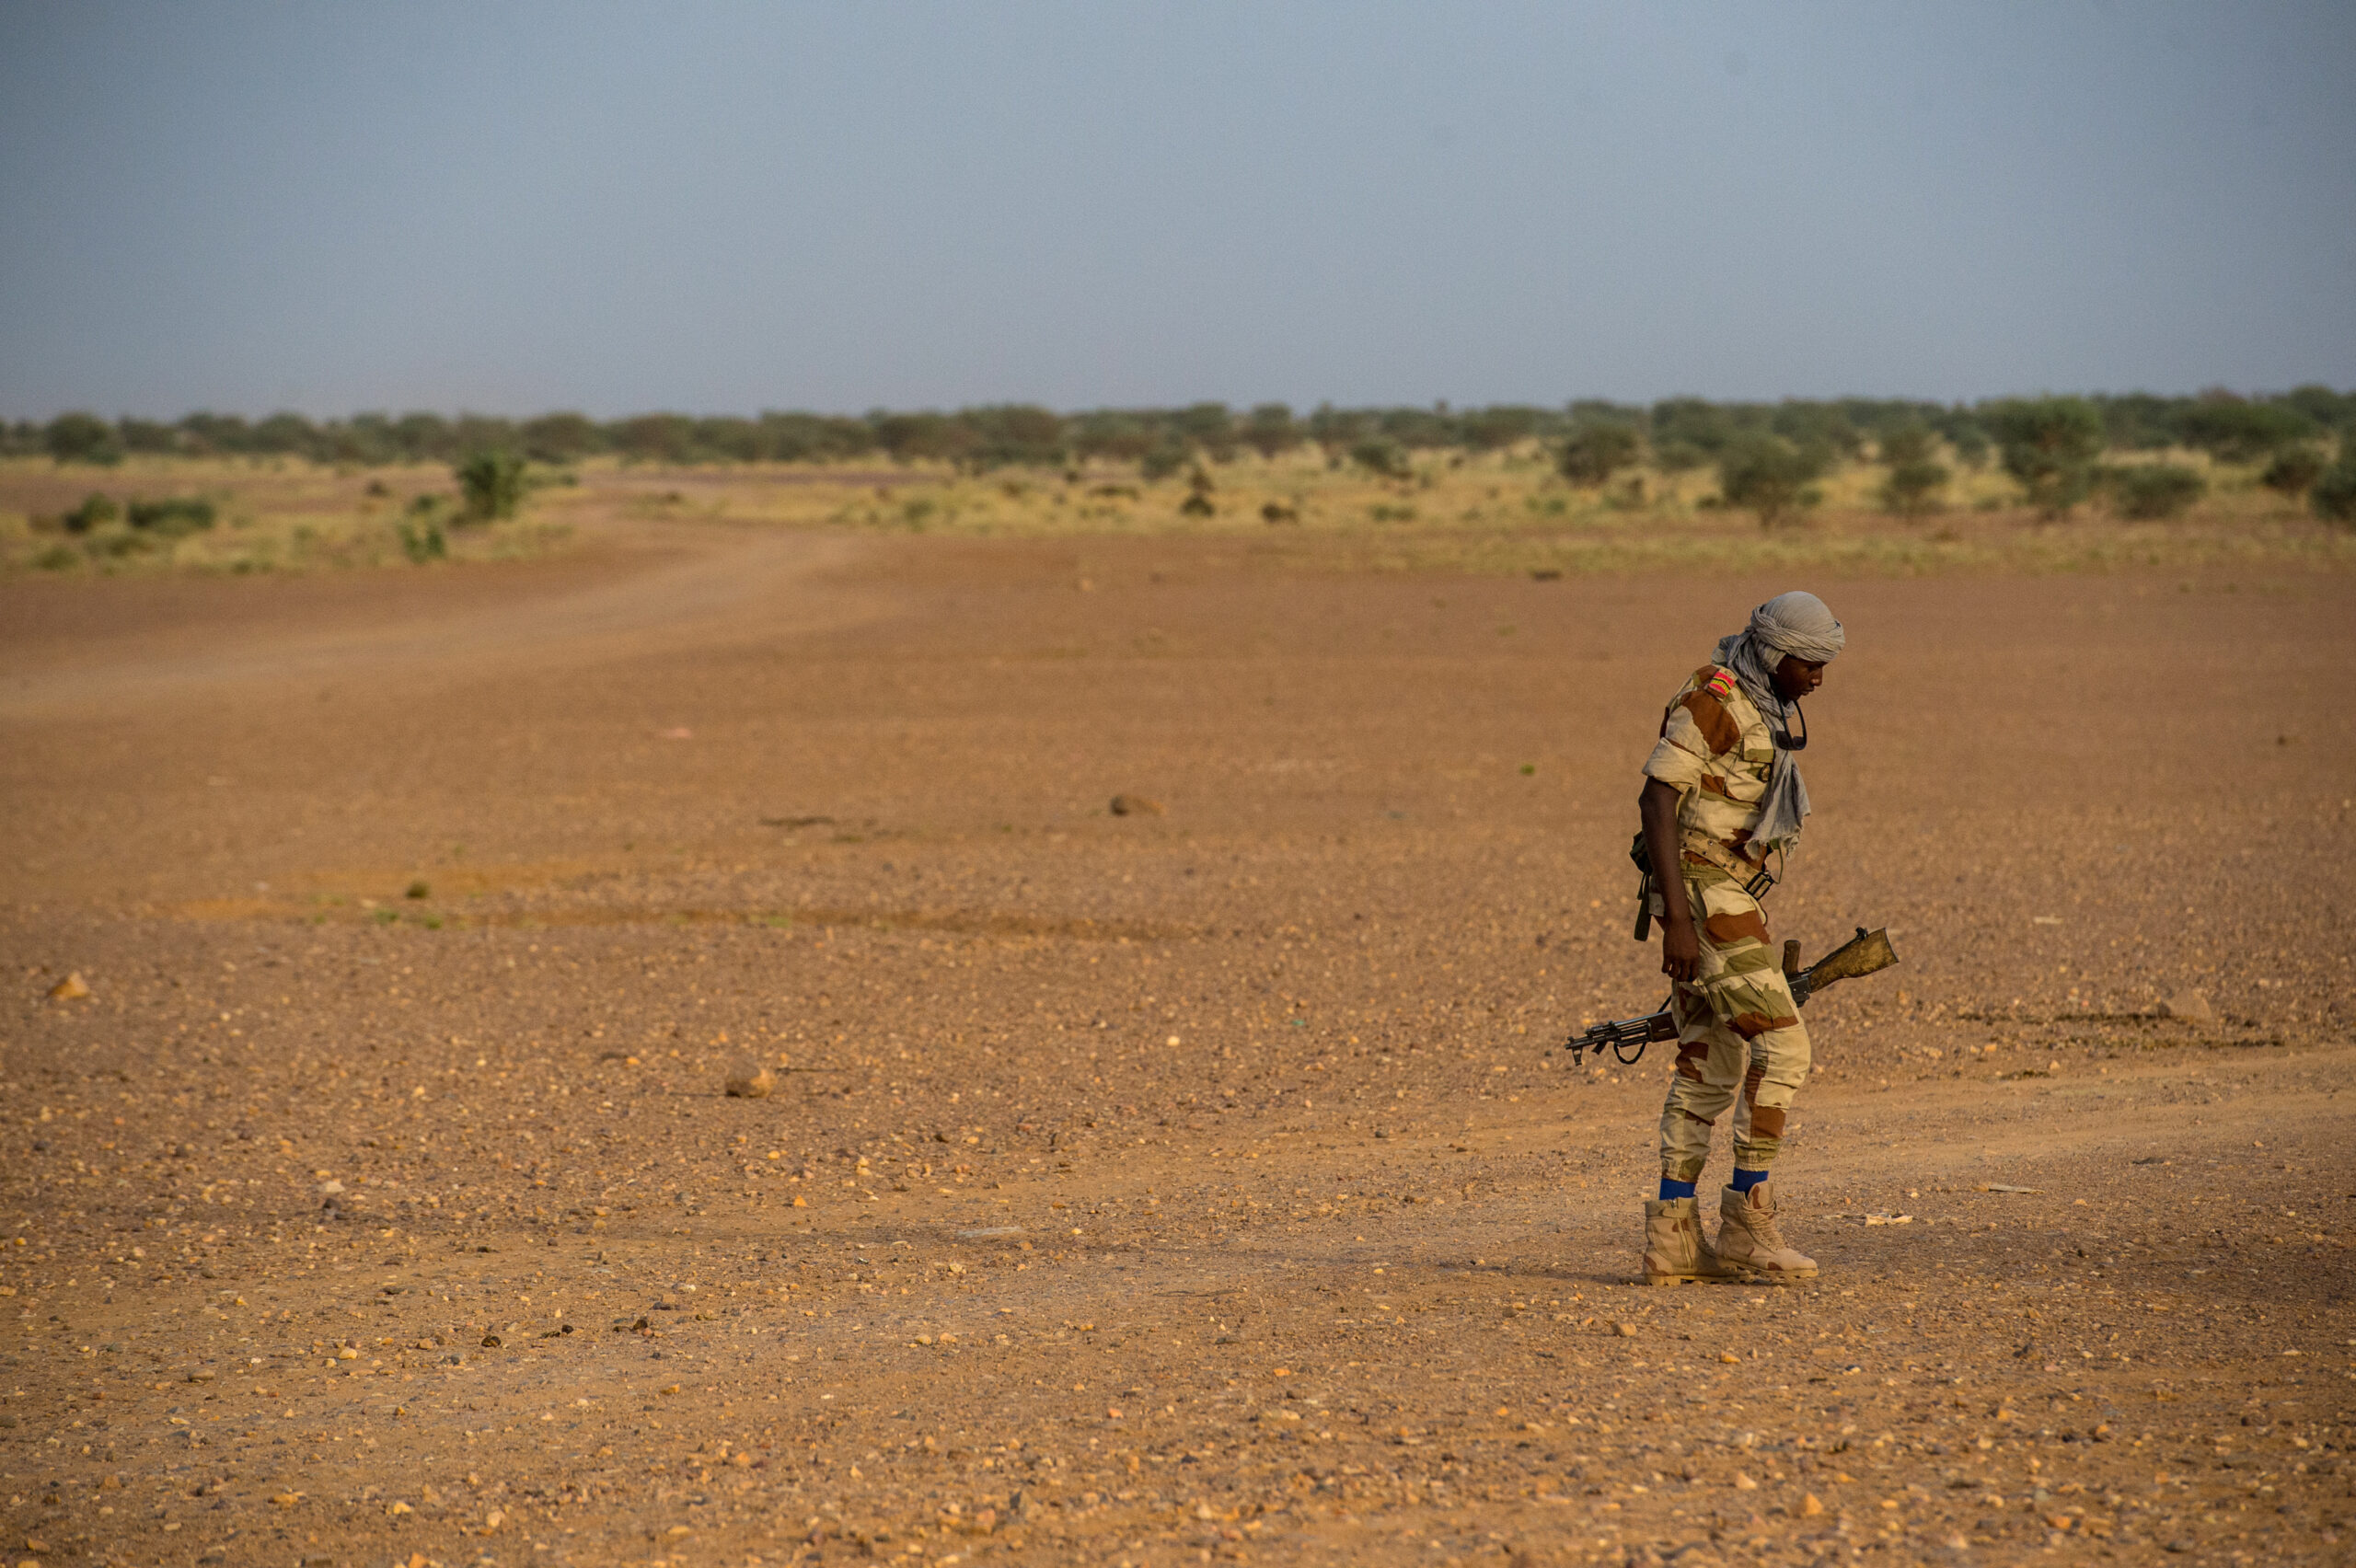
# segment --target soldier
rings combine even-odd
[[[1773,883],[1810,808],[1795,756],[1807,743],[1800,699],[1815,691],[1846,639],[1842,626],[1814,594],[1793,591],[1758,606],[1744,631],[1724,638],[1668,708],[1639,801],[1649,871],[1644,895],[1663,930],[1663,972],[1669,976],[1680,1047],[1659,1127],[1662,1175],[1657,1200],[1646,1204],[1645,1278],[1654,1285],[1746,1275],[1781,1283],[1815,1278],[1817,1264],[1781,1239],[1770,1171],[1794,1098],[1810,1066],[1810,1042],[1771,943],[1760,900]],[[1720,1193],[1720,1226],[1715,1248],[1702,1234],[1695,1194],[1717,1117],[1733,1106],[1733,1180]]]

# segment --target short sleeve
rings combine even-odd
[[[1740,728],[1723,704],[1706,688],[1698,687],[1682,694],[1668,713],[1660,738],[1644,767],[1645,774],[1683,792],[1698,788],[1711,760],[1740,746]]]
[[[1647,778],[1660,781],[1683,793],[1698,788],[1705,767],[1705,761],[1665,735],[1658,741],[1642,770]]]

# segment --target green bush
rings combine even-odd
[[[92,532],[87,538],[84,548],[92,558],[121,559],[137,555],[156,553],[160,547],[153,537],[135,530],[121,526],[109,526]]]
[[[1234,417],[1223,402],[1202,402],[1168,413],[1167,421],[1189,445],[1204,452],[1216,463],[1225,464],[1233,460],[1241,444]]]
[[[2184,444],[2204,450],[2222,462],[2255,462],[2272,453],[2313,437],[2316,432],[2312,421],[2294,409],[2275,404],[2251,403],[2226,393],[2208,394],[2180,414],[2177,424]]]
[[[2151,463],[2122,466],[2107,471],[2102,478],[2118,512],[2124,517],[2141,520],[2159,520],[2178,516],[2207,491],[2206,478],[2195,469],[2174,464]]]
[[[1605,485],[1615,472],[1636,462],[1640,443],[1635,428],[1618,422],[1595,421],[1584,424],[1574,430],[1556,454],[1556,467],[1565,478],[1576,485],[1590,487]]]
[[[44,444],[52,458],[59,464],[78,463],[110,466],[119,463],[124,453],[115,426],[89,412],[74,411],[56,416],[44,429]]]
[[[1932,432],[1921,423],[1911,422],[1887,430],[1877,443],[1879,459],[1890,467],[1879,496],[1886,511],[1911,519],[1938,510],[1941,491],[1950,479],[1949,470],[1934,459],[1935,439]]]
[[[958,419],[974,432],[973,448],[962,456],[965,466],[976,473],[1005,466],[1043,467],[1061,466],[1069,449],[1063,418],[1036,405],[997,405],[962,410]]]
[[[447,557],[446,537],[438,520],[429,517],[417,525],[404,520],[396,526],[404,555],[414,564],[422,564]]]
[[[100,493],[91,492],[77,507],[61,515],[60,522],[69,533],[86,534],[101,525],[115,522],[121,513],[114,501]]]
[[[179,497],[153,502],[133,501],[127,507],[127,520],[133,527],[150,531],[165,536],[176,537],[212,528],[217,520],[214,502],[203,497]]]
[[[1181,513],[1192,516],[1208,517],[1216,514],[1216,506],[1210,498],[1216,487],[1209,474],[1198,466],[1193,471],[1188,480],[1189,494],[1180,506]]]
[[[1264,459],[1271,459],[1300,444],[1303,434],[1288,405],[1280,402],[1262,404],[1253,409],[1243,426],[1242,440],[1260,454]]]
[[[2005,399],[1987,409],[1987,422],[1994,437],[2004,469],[2023,486],[2027,502],[2048,519],[2058,518],[2085,498],[2095,484],[2096,460],[2104,449],[2105,429],[2100,411],[2087,399],[2072,397]]]
[[[563,411],[547,414],[525,422],[519,432],[526,455],[539,462],[556,464],[568,462],[596,453],[605,446],[604,432],[593,421],[579,412]]]
[[[2310,504],[2317,516],[2327,521],[2356,524],[2356,441],[2351,441],[2337,461],[2316,478],[2310,491]]]
[[[1688,440],[1670,439],[1655,442],[1653,452],[1653,465],[1664,475],[1674,475],[1688,472],[1703,467],[1708,461],[1708,454],[1703,447]]]
[[[1704,455],[1703,461],[1722,451],[1733,440],[1736,433],[1736,409],[1692,397],[1679,397],[1661,400],[1653,406],[1650,416],[1650,432],[1657,450],[1674,444],[1698,450]]]
[[[1173,439],[1161,442],[1145,451],[1138,459],[1141,478],[1148,482],[1157,482],[1186,467],[1192,458],[1191,450],[1183,443]]]
[[[1796,446],[1780,437],[1750,432],[1732,442],[1719,460],[1720,485],[1725,503],[1754,511],[1763,526],[1771,526],[1791,513],[1815,504],[1821,497],[1812,485],[1826,468],[1830,456],[1822,448]]]
[[[1894,468],[1907,465],[1933,461],[1934,455],[1934,436],[1928,428],[1918,423],[1909,423],[1887,431],[1877,442],[1877,455],[1881,462]]]
[[[1377,436],[1360,440],[1352,446],[1350,455],[1353,461],[1378,476],[1394,478],[1406,478],[1412,474],[1412,466],[1406,450],[1394,441]]]
[[[2295,445],[2278,452],[2261,476],[2261,484],[2291,498],[2308,491],[2327,466],[2321,453],[2309,445]]]
[[[1458,421],[1461,444],[1472,453],[1502,450],[1538,432],[1547,416],[1544,410],[1522,405],[1500,405],[1464,413]]]
[[[1940,493],[1952,478],[1947,467],[1927,458],[1899,463],[1892,467],[1880,492],[1883,507],[1891,513],[1907,518],[1919,518],[1938,510],[1943,502]]]
[[[461,461],[456,471],[465,500],[465,515],[468,521],[484,522],[513,517],[520,503],[524,489],[525,461],[516,452],[502,448],[479,450]]]
[[[154,454],[167,454],[179,450],[178,432],[170,425],[126,417],[119,421],[118,429],[122,446],[129,452]]]
[[[1803,399],[1787,399],[1776,407],[1769,420],[1770,430],[1802,449],[1819,448],[1840,456],[1854,457],[1861,449],[1864,438],[1838,406]]]

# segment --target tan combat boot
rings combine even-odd
[[[1717,1254],[1726,1265],[1772,1284],[1813,1280],[1819,1275],[1816,1262],[1784,1243],[1775,1219],[1777,1211],[1771,1182],[1761,1182],[1744,1193],[1727,1186],[1721,1193],[1721,1226],[1717,1238]]]
[[[1735,1273],[1723,1265],[1702,1233],[1696,1198],[1646,1202],[1646,1243],[1641,1264],[1646,1285],[1671,1286],[1685,1282],[1732,1279]]]

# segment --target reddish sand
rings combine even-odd
[[[1583,1022],[1654,1005],[1657,957],[1628,940],[1635,774],[1667,695],[1774,580],[1514,580],[1328,574],[1205,541],[877,542],[688,529],[559,563],[302,579],[0,583],[0,779],[8,811],[6,1248],[5,1539],[35,1559],[132,1562],[1675,1562],[2346,1561],[2350,1495],[2349,1036],[2355,614],[2337,576],[1819,582],[1852,637],[1811,716],[1814,824],[1770,917],[1815,954],[1861,924],[1889,925],[1904,963],[1810,1007],[1819,1058],[1780,1170],[1787,1234],[1824,1264],[1814,1286],[1651,1290],[1631,1284],[1666,1058],[1574,1074],[1549,1046]],[[785,1068],[768,1098],[723,1098],[726,1074],[754,1061]],[[2153,1016],[2199,991],[2213,1020]]]

